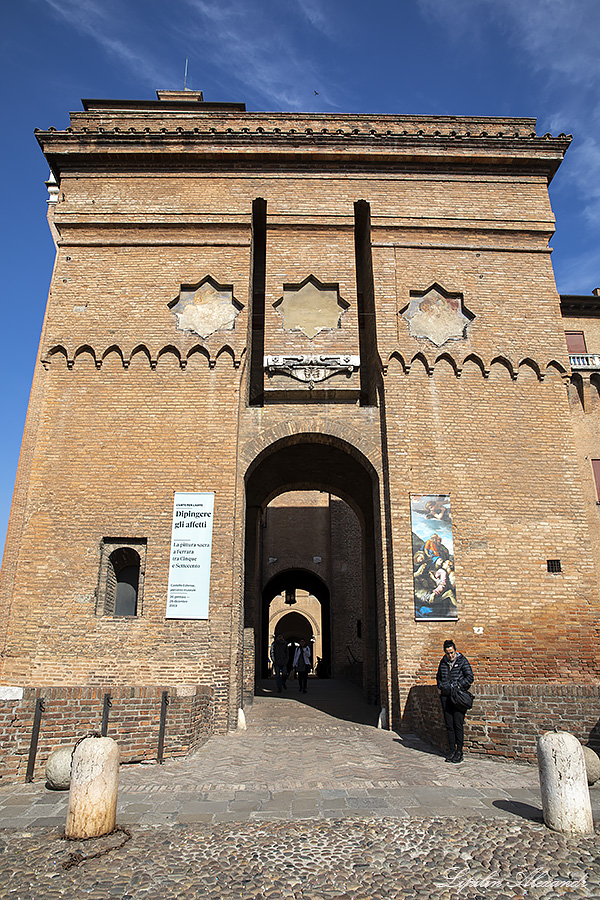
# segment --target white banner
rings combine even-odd
[[[214,492],[198,493],[176,493],[174,497],[174,505],[166,617],[172,619],[209,619],[209,598],[214,500]]]

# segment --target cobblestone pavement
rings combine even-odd
[[[473,756],[458,766],[445,763],[439,752],[413,737],[374,728],[377,711],[358,702],[352,690],[338,683],[310,680],[308,695],[300,695],[292,682],[286,695],[273,694],[273,682],[267,682],[248,713],[248,730],[213,737],[187,760],[168,761],[162,766],[128,766],[121,769],[117,822],[132,834],[124,846],[64,870],[72,852],[86,856],[122,843],[122,832],[91,842],[67,842],[60,837],[65,825],[67,794],[48,791],[43,784],[0,786],[0,898],[67,898],[118,898],[122,900],[211,897],[227,900],[258,898],[367,898],[388,897],[491,898],[600,897],[600,834],[576,841],[553,834],[542,825],[537,768]],[[594,812],[600,820],[600,792],[591,790]]]
[[[0,898],[15,900],[83,900],[143,900],[196,900],[203,897],[224,900],[375,900],[379,898],[437,898],[444,900],[484,900],[578,898],[600,898],[600,835],[577,840],[560,837],[541,826],[521,821],[450,818],[377,819],[362,817],[342,820],[326,819],[164,827],[132,826],[130,840],[122,847],[100,857],[81,859],[122,842],[122,834],[87,842],[65,842],[58,829],[0,832]],[[66,869],[74,854],[80,864]]]
[[[539,825],[521,821],[432,818],[401,819],[361,817],[350,819],[326,819],[164,827],[132,826],[130,840],[123,846],[120,832],[95,841],[65,842],[58,829],[0,832],[0,898],[15,900],[82,900],[85,896],[95,900],[168,900],[172,898],[214,898],[220,900],[371,900],[379,898],[440,898],[444,900],[486,900],[600,897],[600,834],[577,840],[564,838]],[[118,848],[104,855],[92,856],[113,846]]]

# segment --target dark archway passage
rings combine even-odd
[[[269,621],[269,607],[274,597],[288,590],[305,590],[318,599],[321,605],[321,611],[323,658],[329,668],[331,664],[331,639],[330,626],[331,622],[330,595],[328,587],[319,577],[308,571],[291,569],[281,572],[269,581],[262,592],[262,614],[261,618],[262,634],[262,646],[268,649],[270,638],[268,631]],[[267,674],[267,654],[263,654],[261,664],[257,666],[257,676],[264,678]],[[312,635],[299,634],[298,637],[304,636],[308,641]],[[278,624],[276,631],[280,630],[282,619]]]
[[[344,615],[343,598],[331,598],[326,579],[320,580],[312,573],[300,570],[294,574],[288,571],[268,580],[262,570],[262,524],[264,512],[271,500],[286,492],[295,491],[318,491],[330,494],[346,502],[355,513],[360,525],[360,566],[362,609],[355,626],[360,629],[363,651],[361,662],[361,684],[365,698],[372,702],[379,702],[381,692],[380,673],[386,671],[379,656],[386,652],[379,639],[386,629],[380,627],[379,618],[383,613],[383,600],[378,591],[378,574],[381,570],[381,547],[378,479],[373,466],[357,449],[333,436],[312,433],[294,435],[276,442],[260,454],[249,467],[246,476],[245,590],[245,628],[253,628],[256,652],[256,675],[259,679],[264,673],[264,660],[268,658],[268,604],[277,593],[294,586],[308,590],[320,599],[323,612],[322,618],[324,651],[331,655],[331,642],[335,641],[336,625]]]
[[[303,639],[309,644],[313,637],[313,631],[309,621],[303,614],[296,612],[290,612],[279,620],[275,630],[275,634],[281,634],[285,637],[287,641]]]

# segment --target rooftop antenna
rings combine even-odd
[[[188,63],[188,58],[186,58],[185,63],[184,78],[184,82],[183,91],[187,90],[187,83]]]

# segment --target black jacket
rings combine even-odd
[[[459,688],[466,690],[474,682],[474,676],[470,665],[466,657],[457,652],[454,663],[452,667],[445,655],[441,660],[437,672],[437,684],[441,691],[442,696],[450,696],[452,684],[457,683]]]
[[[287,641],[281,641],[276,638],[271,645],[270,654],[271,659],[274,665],[279,666],[287,666],[289,653]]]

